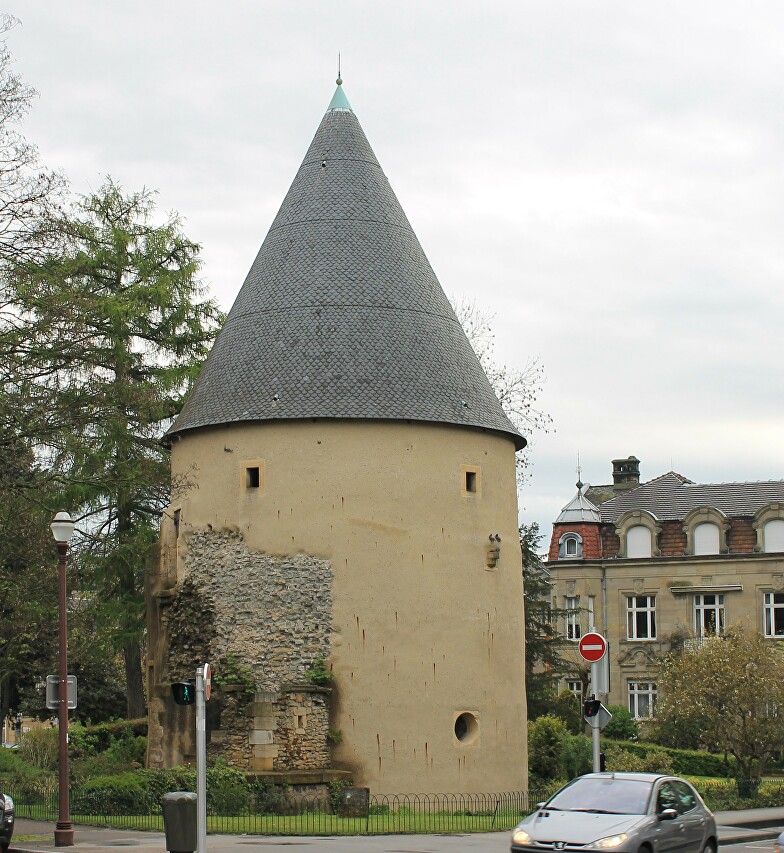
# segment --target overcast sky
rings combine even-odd
[[[520,366],[538,356],[548,373],[542,405],[554,418],[555,432],[532,436],[534,468],[521,500],[523,520],[539,522],[545,531],[573,493],[579,451],[585,483],[609,482],[612,457],[638,455],[644,480],[673,469],[699,482],[784,479],[784,327],[784,4],[779,0],[659,0],[655,3],[560,0],[473,1],[285,0],[209,3],[200,0],[12,2],[6,8],[22,22],[7,38],[19,72],[40,93],[23,129],[49,166],[64,171],[77,193],[97,189],[109,173],[127,189],[156,188],[162,208],[181,212],[187,235],[203,245],[205,282],[224,309],[230,308],[334,91],[337,51],[341,51],[344,89],[447,295],[470,299],[494,313],[498,360]]]

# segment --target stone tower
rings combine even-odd
[[[517,532],[515,451],[526,444],[501,407],[338,81],[338,88],[190,396],[170,433],[174,497],[162,524],[159,553],[148,572],[150,723],[149,764],[164,767],[186,760],[193,751],[191,710],[174,707],[167,687],[209,659],[222,685],[208,706],[211,753],[223,753],[237,768],[298,782],[326,781],[342,771],[375,793],[520,791],[527,783],[521,558]],[[314,672],[327,665],[332,679],[313,686]]]

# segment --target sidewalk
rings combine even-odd
[[[348,836],[344,837],[250,836],[209,835],[207,841],[208,853],[250,853],[254,848],[265,853],[291,853],[291,846],[307,848],[314,853],[398,853],[404,848],[409,853],[448,853],[452,851],[481,851],[485,853],[508,853],[510,831],[467,835]],[[10,851],[33,853],[70,850],[88,853],[116,853],[118,848],[143,851],[165,851],[165,835],[159,832],[146,832],[75,826],[75,845],[71,848],[55,848],[53,840],[54,824],[18,819]],[[716,812],[720,845],[775,838],[784,827],[784,808],[767,808],[739,811]],[[36,836],[34,841],[17,841],[16,836]]]

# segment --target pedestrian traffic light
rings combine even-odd
[[[601,707],[601,701],[596,699],[593,698],[584,700],[584,718],[592,718],[597,716]]]
[[[172,683],[171,687],[174,700],[178,705],[190,705],[194,703],[196,693],[195,688],[195,684],[193,680],[186,680],[188,681],[177,683]]]

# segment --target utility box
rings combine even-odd
[[[166,850],[170,853],[193,853],[197,847],[197,794],[183,791],[166,793],[162,799],[163,815],[165,832]]]
[[[340,792],[337,808],[337,814],[341,817],[368,817],[369,813],[370,799],[370,788],[349,787]]]

